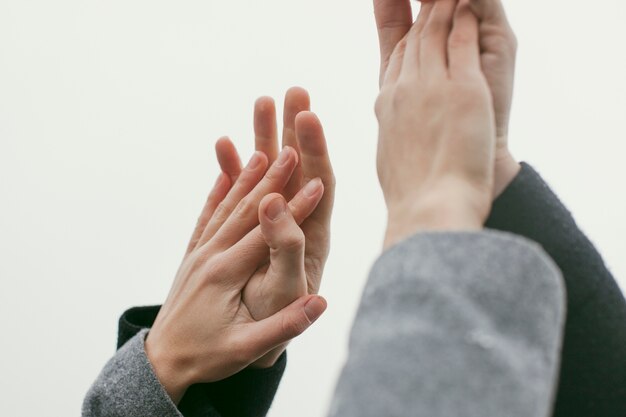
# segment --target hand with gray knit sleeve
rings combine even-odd
[[[479,23],[467,0],[438,0],[423,3],[416,21],[392,51],[375,107],[379,125],[379,133],[377,162],[378,174],[388,211],[388,224],[384,247],[389,247],[420,230],[480,230],[490,211],[494,184],[494,165],[496,142],[496,127],[492,95],[486,78],[481,69],[479,38]]]
[[[512,76],[495,90],[488,75],[483,70],[486,34],[482,27],[485,17],[476,15],[475,0],[445,0],[423,1],[417,19],[413,23],[410,2],[400,0],[376,0],[375,4],[383,55],[380,93],[375,107],[379,123],[378,173],[388,211],[385,251],[372,268],[351,333],[348,358],[339,379],[329,413],[331,417],[478,416],[543,417],[551,416],[557,384],[566,304],[561,272],[537,244],[513,234],[483,230],[498,186],[496,156],[502,133],[501,101],[494,100],[494,96],[512,90]]]

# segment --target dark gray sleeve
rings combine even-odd
[[[626,301],[615,280],[598,251],[576,223],[573,216],[539,174],[529,164],[523,163],[521,171],[494,204],[486,227],[518,234],[538,243],[555,262],[562,272],[567,291],[567,302],[568,308],[564,334],[561,365],[554,417],[605,417],[626,416]]]
[[[108,362],[87,394],[84,400],[82,412],[82,417],[145,417],[149,416],[170,417],[183,417],[158,380],[144,351],[144,342],[148,329],[141,331],[120,348],[114,357]]]
[[[486,231],[474,233],[425,233],[416,235],[385,252],[373,266],[351,333],[348,358],[338,382],[329,415],[333,417],[404,417],[408,416],[449,417],[474,417],[497,416],[520,417],[546,417],[551,414],[557,381],[565,307],[565,292],[560,273],[552,261],[537,244],[511,234]]]

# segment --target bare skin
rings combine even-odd
[[[472,0],[468,3],[479,21],[480,65],[491,90],[496,128],[496,142],[494,162],[494,177],[493,194],[494,198],[500,195],[518,173],[521,167],[512,155],[508,146],[509,122],[512,99],[517,41],[506,16],[501,0]],[[379,38],[381,62],[380,81],[382,86],[393,51],[413,25],[412,13],[410,0],[374,0],[374,5]],[[422,1],[422,8],[426,3],[438,0]]]
[[[324,269],[330,248],[330,227],[335,189],[335,179],[322,126],[316,115],[310,111],[310,98],[307,91],[299,87],[293,87],[287,91],[284,102],[282,145],[294,148],[298,155],[298,163],[287,185],[279,192],[285,200],[290,200],[299,189],[314,178],[319,178],[324,187],[324,194],[315,210],[304,220],[300,226],[304,236],[304,271],[294,271],[293,278],[281,278],[282,274],[270,269],[271,254],[277,252],[270,242],[259,249],[265,254],[265,258],[254,277],[244,291],[244,301],[256,319],[263,319],[274,313],[298,297],[308,294],[318,294]],[[270,162],[274,161],[279,150],[278,129],[274,99],[267,97],[262,97],[255,102],[254,114],[255,149],[267,155]],[[241,171],[238,154],[232,143],[217,143],[216,152],[222,170],[232,178],[237,178]],[[250,366],[263,368],[272,366],[285,349],[287,344],[283,344],[254,363]]]
[[[286,145],[280,153],[259,145],[246,167],[242,169],[236,150],[227,138],[220,139],[216,146],[219,161],[223,170],[205,204],[170,292],[146,340],[146,351],[159,379],[174,402],[179,402],[186,390],[192,384],[223,379],[248,366],[271,366],[284,350],[287,342],[307,329],[325,310],[326,302],[309,288],[317,290],[328,251],[327,240],[334,187],[334,180],[321,125],[315,115],[307,111],[300,115],[293,113],[293,133],[298,149]],[[309,240],[323,243],[305,248],[307,221],[310,229],[314,223],[327,228],[319,232],[309,234]],[[307,264],[307,256],[320,260],[314,270]],[[314,177],[305,179],[305,173]]]
[[[387,65],[376,106],[379,128],[378,171],[389,214],[385,244],[386,248],[419,231],[430,230],[477,230],[481,228],[490,211],[494,181],[494,165],[496,141],[496,130],[492,98],[488,83],[481,69],[479,41],[479,22],[467,0],[437,0],[423,4],[416,21],[396,45]]]

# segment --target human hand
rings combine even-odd
[[[479,24],[469,5],[468,0],[439,0],[423,4],[416,22],[397,45],[390,58],[376,106],[379,123],[378,172],[389,213],[388,226],[385,242],[386,248],[419,230],[472,230],[481,228],[490,210],[494,176],[495,126],[491,93],[480,65]]]
[[[470,6],[479,20],[480,57],[481,67],[489,85],[493,100],[496,128],[496,150],[494,162],[495,169],[494,190],[494,197],[500,195],[520,170],[520,165],[511,154],[508,145],[508,128],[512,100],[517,41],[513,31],[507,19],[501,0],[470,0]],[[381,59],[380,79],[381,87],[385,76],[393,50],[412,26],[412,14],[410,0],[374,0],[375,13],[378,30]],[[428,1],[422,1],[422,8]],[[427,0],[431,2],[440,0]]]
[[[334,200],[335,180],[321,123],[315,115],[310,112],[310,99],[308,93],[303,88],[293,87],[286,93],[284,105],[282,145],[293,147],[299,154],[299,163],[296,167],[288,184],[281,192],[285,200],[290,200],[296,192],[312,179],[319,178],[323,185],[324,193],[317,207],[300,226],[304,236],[304,270],[276,271],[270,268],[271,256],[280,256],[276,249],[276,244],[270,237],[276,234],[272,229],[278,227],[279,223],[272,223],[260,212],[259,216],[266,240],[259,240],[259,253],[262,258],[261,266],[244,290],[244,302],[257,320],[267,317],[302,295],[318,293],[325,264],[329,253],[330,237],[330,224]],[[255,149],[268,155],[270,162],[275,159],[279,148],[275,103],[270,97],[262,97],[255,103],[254,114]],[[241,164],[236,150],[230,141],[224,140],[217,143],[216,150],[222,171],[232,178],[237,178],[241,170]],[[287,346],[280,346],[254,363],[252,367],[267,367],[272,366]],[[301,238],[295,230],[291,237],[295,245],[291,248],[297,253],[301,245],[296,241]],[[280,202],[279,195],[267,196],[262,206],[266,207],[271,202]]]
[[[227,175],[221,174],[205,205],[167,299],[163,305],[145,341],[146,353],[158,378],[175,403],[181,399],[186,389],[192,384],[219,380],[232,375],[304,331],[322,314],[327,306],[323,298],[316,296],[303,296],[276,313],[261,320],[255,319],[243,301],[242,292],[259,267],[258,258],[250,254],[259,252],[252,246],[263,237],[257,224],[259,207],[264,197],[284,188],[297,164],[298,156],[292,148],[286,147],[267,172],[268,160],[262,152],[255,152],[248,165],[240,174],[234,184]],[[320,181],[310,181],[311,188],[300,190],[289,203],[292,211],[275,222],[281,227],[267,229],[273,234],[268,237],[278,255],[271,258],[270,268],[277,273],[304,268],[302,257],[291,253],[295,246],[289,239],[299,229],[295,220],[302,221],[317,207],[323,193]]]

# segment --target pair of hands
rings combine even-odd
[[[521,168],[508,150],[508,127],[512,96],[516,48],[516,38],[507,20],[501,0],[422,0],[418,19],[413,23],[410,0],[374,0],[381,52],[381,91],[376,104],[376,112],[379,122],[378,170],[389,213],[385,248],[421,230],[469,230],[481,228],[489,213],[492,200],[504,190]]]
[[[255,105],[254,119],[256,152],[243,170],[236,150],[229,138],[221,138],[215,146],[222,171],[205,204],[170,292],[145,341],[146,352],[158,378],[174,402],[178,402],[191,384],[221,380],[248,366],[267,367],[272,366],[284,350],[287,342],[307,329],[326,309],[326,301],[317,295],[329,248],[330,224],[334,195],[335,182],[322,127],[317,117],[311,111],[307,91],[295,87],[286,94],[282,152],[278,148],[275,105],[270,98],[260,98]]]
[[[274,103],[268,97],[258,100],[255,107],[256,153],[243,171],[235,147],[225,138],[217,142],[216,149],[222,172],[209,197],[169,295],[146,340],[146,351],[156,373],[173,400],[178,402],[190,384],[220,380],[248,366],[271,367],[290,339],[303,332],[327,308],[324,300],[316,295],[329,249],[330,223],[334,194],[334,178],[320,122],[309,110],[309,97],[303,89],[290,89],[285,100],[283,143],[286,147],[279,156]],[[494,196],[499,194],[518,172],[519,166],[511,156],[507,146],[508,122],[512,95],[516,42],[499,0],[424,0],[417,21],[413,23],[410,0],[374,0],[381,50],[381,92],[375,107],[380,126],[378,161],[379,177],[390,214],[385,242],[386,247],[420,230],[469,230],[482,227]]]

